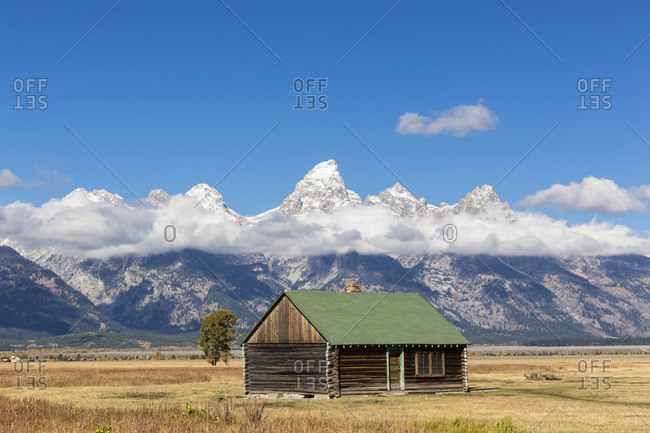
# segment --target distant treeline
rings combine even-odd
[[[527,341],[521,344],[524,346],[623,346],[650,345],[650,337],[629,337],[625,339],[621,338],[621,339],[602,338],[598,339],[576,338],[562,338],[561,340],[557,338],[546,338]]]
[[[66,336],[36,336],[32,335],[21,338],[15,332],[11,333],[13,338],[7,338],[9,333],[6,328],[0,331],[0,335],[5,334],[4,338],[0,339],[0,351],[11,351],[58,347],[56,348],[91,349],[111,349],[115,350],[161,348],[165,347],[184,348],[199,348],[199,333],[172,335],[142,334],[132,333],[104,332],[73,333]]]
[[[146,356],[134,355],[120,355],[116,354],[110,355],[87,354],[83,356],[79,353],[76,356],[63,354],[46,356],[30,356],[23,354],[18,357],[23,361],[36,362],[37,360],[44,361],[72,362],[93,361],[123,361],[146,360],[187,360],[206,359],[205,355],[191,354],[184,356],[178,356],[175,354],[168,356],[163,355],[159,350],[155,354]]]

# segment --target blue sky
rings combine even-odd
[[[510,0],[507,5],[561,58],[561,62],[520,23],[500,1],[434,2],[404,0],[341,63],[339,59],[396,3],[392,0],[371,2],[295,2],[227,1],[228,6],[282,59],[281,63],[219,2],[137,2],[125,0],[60,63],[60,59],[116,2],[103,0],[90,3],[77,1],[2,3],[0,32],[3,67],[0,71],[2,114],[0,170],[7,169],[26,182],[34,178],[37,168],[69,175],[72,183],[0,191],[0,205],[20,200],[38,204],[77,188],[103,188],[129,199],[130,193],[61,125],[65,121],[140,197],[157,187],[178,194],[201,182],[213,184],[277,122],[275,130],[218,187],[229,206],[243,214],[255,214],[278,205],[305,173],[321,160],[335,159],[348,186],[363,197],[395,184],[395,179],[341,124],[346,123],[418,194],[432,203],[455,202],[476,186],[495,183],[558,121],[558,126],[496,189],[502,199],[513,203],[553,184],[577,182],[588,176],[611,179],[624,188],[649,184],[650,148],[626,126],[626,121],[650,139],[648,68],[650,61],[650,41],[624,60],[650,33],[647,19],[650,5],[642,1],[602,2],[529,2]],[[495,128],[458,137],[452,135],[404,136],[395,131],[400,115],[410,111],[428,117],[460,105],[480,103],[500,118]],[[327,110],[295,110],[294,78],[327,78]],[[611,78],[611,110],[579,110],[578,78]],[[46,110],[15,110],[15,78],[47,77]],[[547,210],[548,214],[578,222],[608,218],[643,231],[650,228],[646,214],[631,212],[618,217],[587,211]]]

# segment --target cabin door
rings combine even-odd
[[[399,347],[389,347],[387,350],[387,384],[388,390],[400,390],[400,366],[401,368],[400,355],[401,351]]]

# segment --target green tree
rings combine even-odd
[[[238,318],[228,310],[218,310],[218,311],[203,318],[200,332],[201,336],[200,341],[200,345],[205,354],[207,361],[214,365],[220,360],[227,364],[228,360],[232,358],[233,356],[230,350],[230,345],[237,339],[237,334],[234,329],[234,325]]]

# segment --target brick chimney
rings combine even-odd
[[[360,290],[360,284],[358,283],[349,283],[351,284],[347,284],[346,289],[347,292],[359,292]]]

